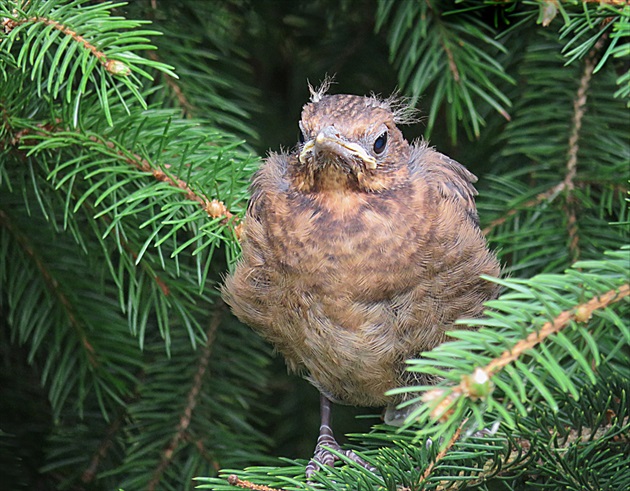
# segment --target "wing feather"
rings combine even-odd
[[[427,182],[434,186],[443,198],[456,202],[463,207],[468,215],[475,224],[479,227],[479,221],[475,203],[475,197],[478,193],[473,184],[477,181],[477,177],[456,161],[430,148],[426,142],[421,141],[413,143],[410,162],[412,169],[423,175]]]

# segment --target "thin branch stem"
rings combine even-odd
[[[131,73],[126,64],[118,60],[109,59],[103,51],[99,50],[96,46],[67,26],[55,20],[41,16],[34,16],[19,20],[3,19],[2,26],[6,34],[8,34],[17,27],[28,22],[33,23],[38,23],[51,26],[55,29],[72,38],[77,43],[81,45],[87,50],[91,52],[98,60],[101,65],[109,72],[114,75],[125,76]]]
[[[242,232],[242,224],[239,217],[230,212],[223,202],[217,199],[209,199],[195,191],[183,180],[167,173],[160,169],[155,169],[148,160],[135,153],[125,152],[119,148],[115,142],[93,135],[86,137],[95,144],[103,145],[109,150],[113,152],[129,165],[143,172],[149,173],[157,180],[168,184],[183,191],[186,198],[191,201],[195,202],[213,219],[222,218],[221,222],[226,225],[232,224],[236,236],[239,240]],[[28,136],[34,133],[32,129],[26,128],[14,134],[11,143],[16,147],[28,140]],[[40,136],[51,136],[56,132],[65,131],[61,128],[57,129],[47,126],[39,126],[40,130],[34,132]],[[170,167],[166,163],[165,168]]]
[[[568,197],[567,205],[564,210],[567,216],[567,230],[569,237],[569,250],[573,261],[577,261],[580,255],[579,238],[575,205],[572,195],[575,186],[574,181],[577,171],[580,132],[586,108],[588,93],[589,88],[600,50],[603,46],[607,36],[603,35],[596,43],[585,60],[583,72],[581,77],[576,96],[573,103],[573,114],[571,131],[568,144],[566,171],[564,182],[564,187],[567,191]]]
[[[438,462],[442,460],[457,441],[460,436],[462,427],[466,424],[467,420],[464,421],[457,429],[445,447],[441,449],[434,460],[428,465],[423,474],[419,483],[421,485],[429,478],[431,473]]]
[[[171,464],[173,456],[182,441],[186,441],[186,436],[192,419],[192,415],[198,401],[198,398],[208,366],[215,336],[222,319],[223,309],[217,308],[206,332],[207,342],[200,354],[198,362],[197,370],[194,376],[192,386],[188,394],[187,403],[182,414],[175,433],[166,449],[163,452],[161,461],[154,473],[152,478],[147,487],[148,490],[152,491],[156,489],[166,468]]]
[[[160,76],[162,76],[166,84],[171,90],[176,98],[184,116],[190,118],[194,117],[195,109],[183,92],[182,88],[178,85],[173,77],[165,73],[161,73]],[[154,61],[161,61],[155,52],[152,52],[147,53],[148,58]]]
[[[114,422],[110,424],[103,439],[98,447],[91,460],[89,465],[81,475],[81,481],[84,483],[92,483],[96,476],[102,460],[106,457],[110,449],[113,445],[115,435],[120,431],[122,424],[122,417],[118,417]]]
[[[600,296],[595,297],[583,304],[578,305],[572,309],[561,312],[553,321],[549,321],[544,324],[540,330],[533,332],[525,339],[520,341],[511,349],[506,351],[498,358],[492,361],[483,369],[489,378],[494,375],[510,363],[522,356],[527,350],[531,349],[542,342],[551,335],[560,331],[564,328],[569,325],[571,321],[584,322],[591,318],[594,311],[602,309],[613,303],[617,302],[630,294],[630,284],[626,283],[621,286],[617,289],[609,291]]]
[[[571,195],[575,187],[575,182],[577,171],[580,132],[586,109],[589,88],[598,56],[608,36],[604,35],[596,43],[587,56],[573,104],[573,114],[569,139],[567,145],[567,152],[566,173],[563,181],[516,208],[510,209],[500,217],[492,221],[482,230],[486,236],[495,228],[504,223],[512,216],[524,209],[533,208],[545,201],[551,200],[562,192],[567,191],[567,205],[563,208],[567,218],[567,231],[569,238],[569,249],[573,261],[577,260],[580,254],[576,212],[574,203]]]
[[[208,200],[205,196],[201,195],[196,192],[183,180],[153,167],[149,161],[137,154],[132,154],[128,155],[124,153],[118,148],[114,142],[105,140],[91,135],[89,139],[95,143],[103,144],[109,149],[113,150],[119,156],[129,164],[139,170],[152,174],[156,180],[167,183],[171,186],[182,190],[186,198],[199,204],[212,219],[216,218],[223,217],[222,223],[227,224],[231,221],[235,222],[234,230],[237,237],[240,237],[241,229],[238,223],[239,219],[229,211],[223,202],[216,199]],[[168,165],[163,166],[168,168]]]
[[[422,399],[425,403],[434,404],[431,410],[431,416],[435,419],[445,421],[452,413],[452,408],[456,400],[462,397],[473,399],[483,398],[476,389],[471,388],[472,383],[484,383],[508,365],[521,357],[529,350],[541,343],[553,334],[559,332],[573,322],[586,322],[592,317],[593,313],[621,300],[630,294],[630,284],[626,283],[617,288],[595,297],[589,301],[562,312],[551,321],[546,322],[542,327],[515,344],[512,348],[503,352],[498,358],[494,359],[484,367],[477,367],[472,375],[464,375],[456,386],[437,388],[423,393]]]
[[[53,296],[56,297],[64,312],[68,321],[69,325],[73,327],[79,338],[87,358],[93,367],[99,366],[95,351],[89,340],[84,327],[75,312],[75,308],[67,296],[62,290],[57,279],[55,279],[41,255],[35,250],[30,241],[15,225],[9,216],[2,210],[0,210],[0,226],[4,226],[12,235],[19,244],[26,255],[30,257],[35,267],[39,272],[46,286]]]
[[[229,484],[246,489],[249,489],[255,491],[283,491],[277,488],[273,488],[263,485],[258,485],[246,480],[239,479],[235,474],[231,474],[227,480]]]

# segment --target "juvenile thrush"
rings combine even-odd
[[[255,329],[282,353],[290,369],[304,374],[320,392],[322,421],[315,454],[306,471],[309,477],[322,464],[333,465],[336,458],[325,446],[341,452],[330,427],[331,402],[362,406],[394,405],[402,400],[384,395],[388,390],[412,383],[429,383],[433,381],[414,379],[405,369],[405,361],[443,342],[456,319],[480,317],[484,302],[496,296],[498,285],[479,278],[483,275],[498,276],[500,268],[479,227],[474,198],[476,177],[455,161],[429,147],[425,142],[407,143],[397,125],[407,122],[410,110],[396,100],[350,95],[325,95],[325,88],[311,91],[311,100],[302,109],[300,141],[291,153],[271,153],[253,179],[242,244],[242,257],[223,287],[223,297],[238,318]]]

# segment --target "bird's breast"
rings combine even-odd
[[[291,369],[307,371],[314,385],[333,399],[356,405],[380,405],[386,403],[385,391],[400,385],[406,359],[444,341],[444,332],[459,316],[480,316],[483,301],[493,296],[479,278],[479,274],[494,274],[497,262],[488,252],[483,238],[463,210],[452,212],[452,202],[438,199],[438,195],[421,181],[379,193],[335,191],[308,194],[293,190],[263,194],[257,197],[256,211],[247,218],[242,260],[224,287],[225,298],[239,318],[253,327],[281,351]]]
[[[291,206],[293,213],[283,219],[268,223],[269,242],[274,250],[268,260],[272,263],[279,263],[283,269],[281,273],[298,287],[306,289],[312,294],[357,299],[363,301],[379,300],[410,286],[415,268],[410,268],[410,262],[418,259],[418,245],[425,228],[399,191],[396,199],[380,194],[331,192],[308,196],[295,196]]]

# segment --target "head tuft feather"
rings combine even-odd
[[[395,91],[394,93],[385,99],[381,99],[378,95],[372,93],[368,100],[368,104],[373,107],[379,107],[390,110],[393,114],[395,124],[412,124],[418,122],[419,119],[418,114],[419,111],[413,106],[408,98],[400,95],[398,91]]]
[[[308,83],[308,87],[310,94],[310,100],[315,103],[320,101],[328,91],[330,87],[334,82],[334,76],[325,75],[323,80],[317,88],[313,87],[309,81]]]

